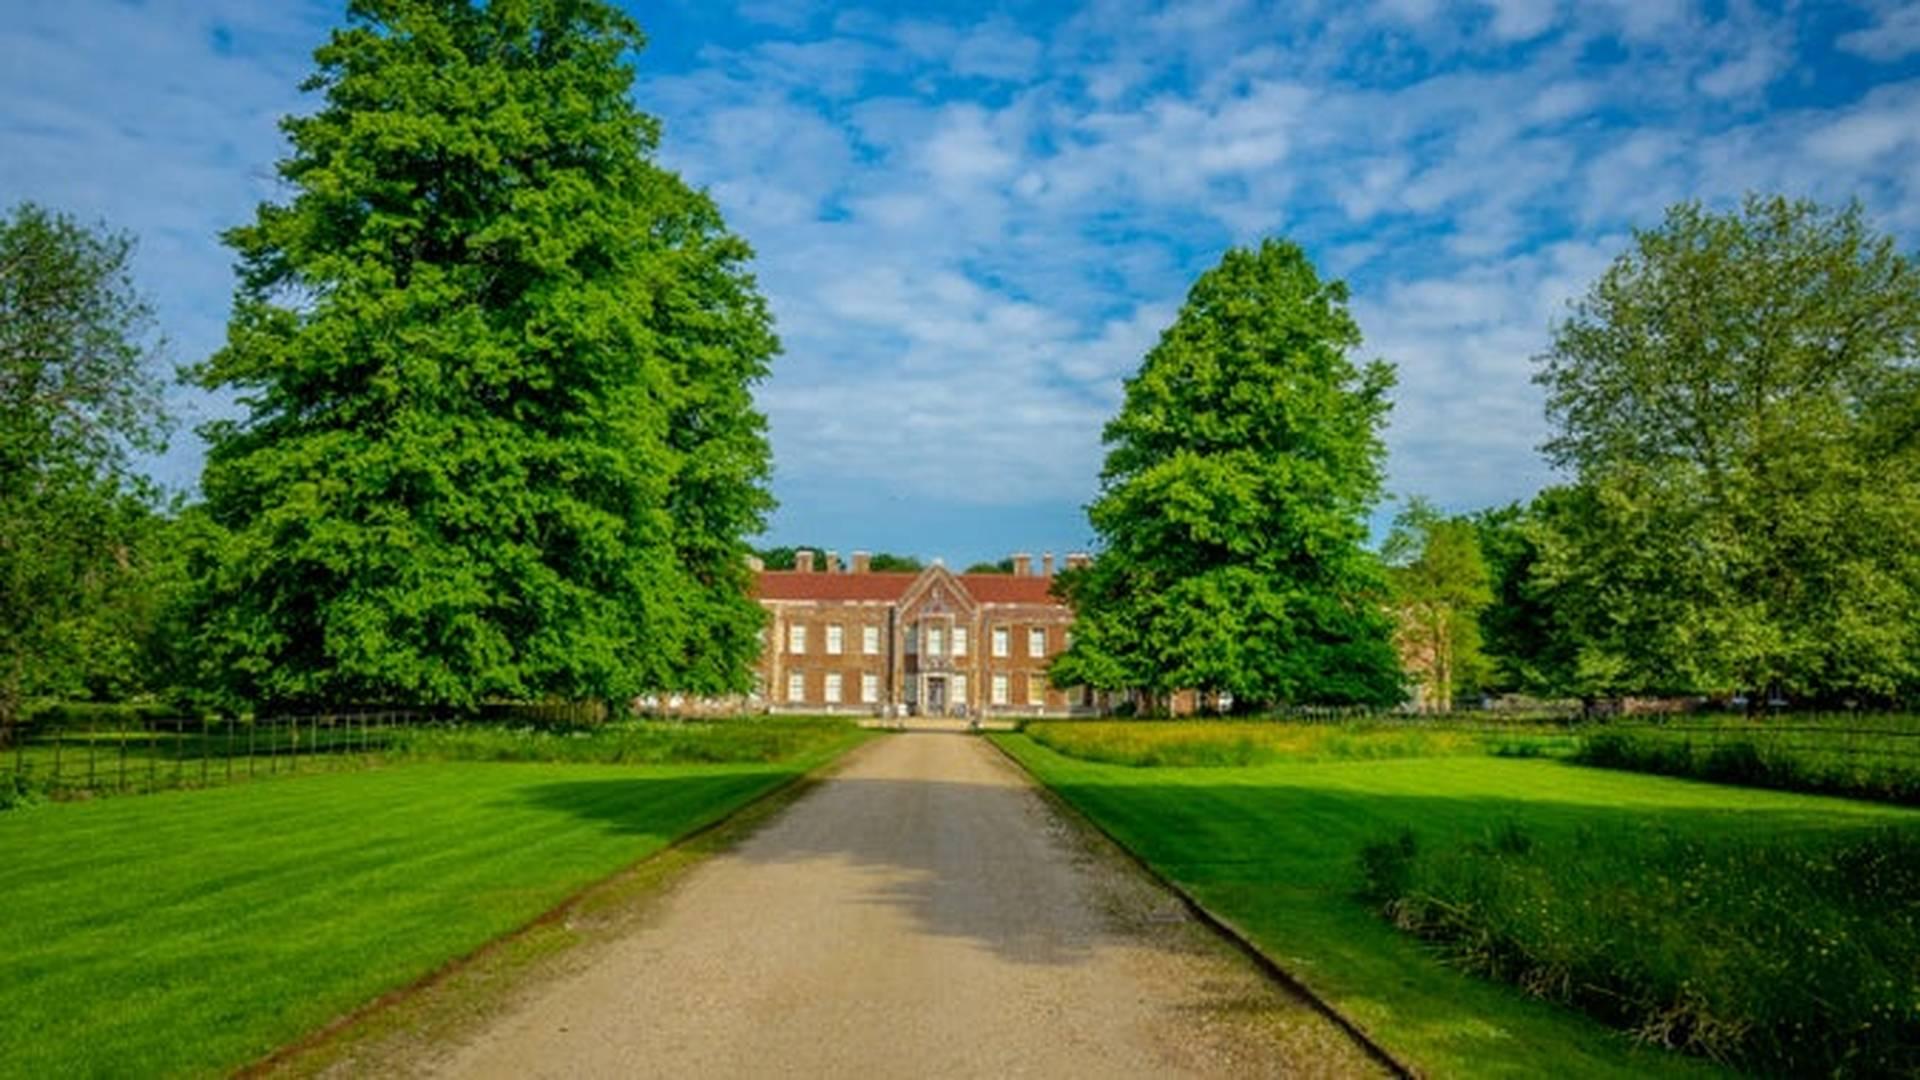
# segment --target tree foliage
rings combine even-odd
[[[597,0],[354,0],[345,25],[316,52],[319,111],[283,122],[292,150],[278,169],[292,196],[227,234],[241,272],[226,346],[197,371],[202,385],[239,392],[246,417],[207,426],[206,507],[219,535],[201,566],[203,639],[234,697],[250,702],[389,701],[465,705],[488,698],[615,697],[662,689],[714,692],[746,689],[762,616],[748,596],[743,535],[758,531],[770,505],[765,427],[748,394],[777,349],[767,310],[745,268],[750,249],[726,230],[712,201],[652,162],[659,126],[629,101],[639,30],[624,14]]]
[[[153,335],[151,309],[131,281],[131,239],[25,203],[0,218],[0,743],[11,732],[23,694],[57,688],[105,642],[84,640],[89,612],[125,596],[135,561],[128,551],[148,506],[146,489],[126,478],[129,452],[158,449],[166,430],[154,365],[162,345]]]
[[[1414,498],[1401,510],[1383,547],[1398,623],[1396,635],[1407,674],[1419,684],[1418,698],[1424,708],[1448,712],[1459,694],[1479,689],[1487,674],[1479,617],[1494,599],[1488,567],[1472,520],[1444,515],[1423,499]]]
[[[1195,283],[1179,315],[1125,386],[1125,403],[1103,432],[1107,450],[1100,495],[1088,513],[1105,549],[1090,567],[1066,572],[1059,586],[1078,613],[1074,641],[1051,673],[1055,684],[1138,689],[1157,695],[1185,689],[1231,694],[1238,708],[1290,702],[1396,702],[1403,695],[1381,567],[1365,546],[1367,513],[1378,498],[1384,450],[1380,437],[1394,375],[1384,362],[1354,363],[1361,333],[1347,311],[1344,284],[1322,281],[1300,247],[1269,240],[1253,250],[1234,249]]]
[[[1562,593],[1579,642],[1576,666],[1586,677],[1628,688],[1695,691],[1766,689],[1813,697],[1847,693],[1893,694],[1920,681],[1920,556],[1912,539],[1920,531],[1920,272],[1886,237],[1870,231],[1857,205],[1832,211],[1807,202],[1750,197],[1736,213],[1713,213],[1692,202],[1672,209],[1662,227],[1641,233],[1557,329],[1537,372],[1556,434],[1545,448],[1552,462],[1577,474],[1579,490],[1541,537],[1538,571],[1543,584]]]

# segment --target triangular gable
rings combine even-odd
[[[899,610],[903,619],[911,612],[930,610],[951,610],[971,615],[978,605],[959,578],[941,564],[934,564],[926,568],[900,599]]]

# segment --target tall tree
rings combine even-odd
[[[43,687],[60,685],[74,623],[91,605],[107,602],[125,575],[128,524],[145,512],[142,491],[125,476],[129,451],[158,449],[166,428],[154,366],[162,345],[153,334],[151,309],[131,281],[130,238],[25,203],[0,218],[0,743],[11,737],[23,693],[36,682]]]
[[[305,86],[325,98],[318,112],[283,122],[293,152],[278,169],[293,194],[225,237],[240,257],[240,279],[226,347],[198,369],[202,384],[240,392],[245,418],[211,425],[204,488],[211,522],[225,532],[207,561],[201,606],[207,644],[238,699],[255,702],[386,701],[465,705],[489,698],[624,696],[657,689],[744,690],[761,615],[746,592],[745,541],[769,508],[765,428],[748,395],[778,346],[746,265],[749,249],[725,229],[711,201],[653,163],[659,125],[632,105],[629,57],[643,39],[627,16],[597,0],[353,0]]]
[[[1270,240],[1251,250],[1233,249],[1195,283],[1180,314],[1126,385],[1123,407],[1103,432],[1107,450],[1100,495],[1088,513],[1105,549],[1091,566],[1062,575],[1061,588],[1078,613],[1074,642],[1051,673],[1054,683],[1167,694],[1182,689],[1231,694],[1238,709],[1297,702],[1393,703],[1403,696],[1381,564],[1365,547],[1367,514],[1379,496],[1384,450],[1381,438],[1394,373],[1384,362],[1355,363],[1361,333],[1347,311],[1345,284],[1322,280],[1298,245]]]
[[[1576,472],[1583,492],[1577,511],[1547,537],[1540,557],[1543,580],[1575,597],[1582,668],[1636,688],[1697,691],[1768,690],[1813,697],[1846,693],[1893,694],[1920,681],[1920,559],[1911,538],[1920,533],[1920,269],[1869,228],[1858,205],[1832,210],[1804,201],[1750,197],[1736,213],[1713,213],[1694,203],[1675,206],[1659,229],[1642,232],[1559,327],[1538,369],[1555,435],[1545,448],[1552,462]]]
[[[1466,518],[1445,516],[1424,499],[1414,498],[1400,512],[1383,548],[1399,624],[1397,630],[1402,661],[1419,687],[1418,699],[1423,710],[1450,711],[1458,693],[1478,688],[1487,671],[1478,617],[1493,601],[1490,576],[1473,523]]]

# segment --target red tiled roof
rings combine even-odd
[[[1017,576],[1009,574],[963,574],[957,576],[976,603],[1014,604],[1060,604],[1059,600],[1051,596],[1050,591],[1053,578],[1046,576]]]
[[[843,572],[761,571],[756,575],[755,596],[760,600],[845,602],[866,601],[892,602],[900,600],[921,574],[914,572]],[[1045,605],[1061,603],[1050,594],[1052,577],[1002,574],[964,574],[955,576],[976,603]]]
[[[764,600],[817,601],[897,601],[920,575],[913,572],[889,572],[840,573],[789,571],[763,571],[757,574],[756,598]]]

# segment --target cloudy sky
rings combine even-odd
[[[1461,510],[1525,497],[1550,478],[1534,450],[1545,432],[1529,364],[1566,302],[1670,202],[1692,197],[1725,206],[1750,189],[1859,200],[1911,250],[1920,234],[1920,5],[1902,0],[1767,4],[1681,0],[1221,0],[845,4],[791,0],[660,0],[629,4],[653,40],[639,60],[638,102],[665,120],[664,162],[714,194],[732,226],[750,240],[787,349],[758,396],[772,423],[781,507],[768,541],[975,558],[1088,545],[1082,508],[1095,492],[1101,423],[1117,408],[1123,380],[1177,310],[1188,284],[1229,245],[1286,235],[1351,284],[1368,354],[1394,362],[1401,375],[1391,430],[1390,489]],[[141,280],[157,301],[175,360],[199,359],[220,341],[232,279],[215,235],[276,194],[277,116],[314,107],[296,88],[342,4],[305,0],[7,0],[0,26],[0,204],[30,198],[135,232]],[[152,471],[180,489],[195,483],[201,451],[188,431]],[[183,389],[175,397],[188,426],[226,406]]]

